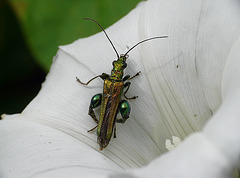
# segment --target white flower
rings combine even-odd
[[[144,39],[155,36],[169,35],[167,39],[153,40],[140,45],[129,53],[128,66],[124,73],[133,76],[136,72],[141,71],[141,75],[133,80],[127,96],[140,96],[135,100],[130,101],[132,108],[131,116],[124,125],[117,123],[117,138],[113,138],[108,146],[103,151],[99,151],[95,133],[86,132],[97,124],[87,115],[90,100],[93,95],[102,92],[102,80],[96,80],[88,86],[83,86],[76,82],[75,76],[79,78],[84,82],[103,72],[110,73],[112,61],[116,59],[115,53],[103,33],[96,34],[88,38],[78,40],[68,46],[61,46],[54,60],[50,71],[38,95],[24,110],[21,114],[6,116],[0,123],[0,177],[130,177],[200,177],[219,178],[228,177],[238,165],[240,149],[240,57],[240,4],[238,0],[199,0],[195,1],[185,0],[150,0],[142,3],[121,20],[106,30],[118,51],[123,54],[130,47]],[[166,154],[165,140],[175,136],[184,141],[176,148]]]

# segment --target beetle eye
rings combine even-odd
[[[126,68],[127,67],[127,63],[124,63],[123,66],[123,68]]]

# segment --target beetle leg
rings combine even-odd
[[[139,75],[140,75],[141,71],[138,72],[132,77],[127,80],[130,80],[134,78]]]
[[[119,123],[125,123],[125,122],[129,117],[131,109],[129,102],[125,100],[122,100],[119,104],[118,108],[121,114],[122,118],[118,119],[116,119],[116,122]]]
[[[123,81],[125,81],[129,79],[130,77],[130,75],[126,75],[123,79]]]
[[[88,132],[90,132],[94,130],[98,127],[98,125],[93,128],[87,131]]]
[[[130,80],[134,78],[140,74],[142,72],[140,71],[137,73],[132,77],[129,76],[131,75],[126,75],[123,79],[123,81]]]
[[[89,108],[89,112],[88,113],[97,124],[98,124],[98,121],[95,115],[95,112],[94,112],[92,107],[90,105]]]
[[[125,88],[127,87],[126,91],[124,93],[124,97],[129,100],[134,99],[135,99],[139,96],[133,96],[132,98],[128,98],[126,95],[127,91],[128,91],[131,84],[131,82],[127,82],[124,84],[124,88]]]
[[[94,95],[91,100],[89,108],[89,112],[88,113],[97,124],[98,124],[98,121],[96,117],[95,113],[93,109],[101,105],[102,95],[101,93]]]
[[[116,118],[116,123],[120,123],[124,124],[127,119],[120,118]]]
[[[105,73],[102,73],[102,75],[100,77],[104,80],[110,77],[109,76],[109,75]]]
[[[90,108],[91,106],[89,108],[89,113],[88,113],[97,124],[95,127],[87,131],[88,132],[90,132],[94,130],[98,127],[98,120],[96,119],[95,112],[94,113],[93,108]]]
[[[76,76],[76,80],[83,85],[88,85],[90,82],[99,77],[104,80],[108,78],[110,76],[108,74],[102,73],[102,75],[99,75],[94,77],[87,82],[85,83],[81,82],[80,79],[79,80]]]
[[[116,123],[114,126],[114,138],[116,138]]]

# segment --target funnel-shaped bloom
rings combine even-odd
[[[131,108],[130,118],[123,124],[117,124],[117,138],[112,138],[110,143],[103,151],[99,151],[96,134],[86,132],[97,124],[88,116],[88,109],[91,97],[96,94],[102,92],[103,83],[102,79],[97,79],[87,86],[80,85],[76,80],[76,76],[84,82],[97,75],[110,72],[112,68],[112,61],[116,59],[116,55],[109,42],[102,32],[88,38],[80,39],[69,45],[61,46],[53,61],[51,69],[38,95],[24,110],[21,114],[5,116],[0,123],[0,177],[115,177],[170,177],[219,178],[228,177],[238,165],[240,149],[240,26],[240,2],[236,0],[199,0],[195,1],[185,0],[150,0],[141,3],[125,17],[106,30],[119,53],[125,53],[131,47],[140,41],[150,37],[167,35],[168,38],[154,40],[141,44],[130,52],[125,73],[132,76],[141,70],[141,75],[132,80],[127,96],[140,96],[135,100],[130,100]],[[169,153],[165,145],[171,145],[167,140],[173,138],[181,138],[182,143]],[[99,116],[99,110],[95,111]]]

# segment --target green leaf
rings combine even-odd
[[[40,1],[32,0],[9,0],[20,22],[28,45],[33,55],[37,61],[45,70],[49,69],[53,57],[56,53],[59,45],[62,45],[70,43],[79,38],[88,36],[100,31],[99,27],[91,25],[87,25],[82,19],[86,17],[94,19],[98,21],[105,28],[111,25],[125,15],[138,4],[139,0],[66,0],[38,0]]]

